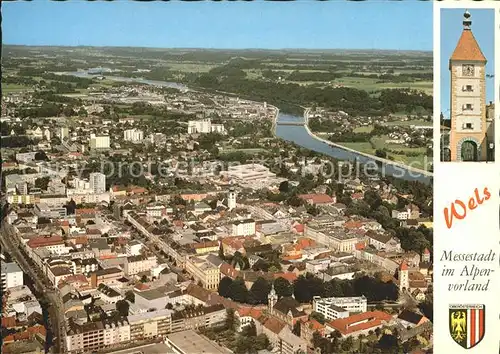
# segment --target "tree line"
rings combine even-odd
[[[238,277],[234,280],[228,277],[222,278],[219,284],[218,291],[219,295],[241,303],[247,303],[255,305],[260,304],[267,304],[269,294],[273,284],[277,295],[280,297],[289,296],[294,296],[296,300],[302,303],[310,303],[315,296],[326,297],[341,297],[364,296],[371,302],[387,300],[396,301],[399,293],[397,286],[392,281],[384,282],[377,278],[365,275],[349,280],[345,280],[333,279],[329,281],[324,281],[308,272],[306,275],[301,275],[292,283],[280,276],[272,282],[260,276],[248,290],[242,277]]]

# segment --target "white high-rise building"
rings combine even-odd
[[[225,129],[223,124],[212,124],[211,119],[208,118],[196,121],[189,121],[188,124],[188,134],[204,134],[213,132],[220,133],[224,133]]]
[[[144,134],[142,130],[137,129],[133,128],[135,129],[128,129],[124,131],[124,139],[125,141],[136,142],[141,142],[144,138]]]
[[[93,192],[95,194],[100,194],[105,192],[106,190],[106,177],[104,174],[97,172],[93,173],[91,173],[89,177],[90,188]]]
[[[15,262],[10,263],[2,261],[0,265],[1,275],[1,286],[3,291],[15,287],[24,285],[23,277],[23,273],[19,266]]]
[[[105,135],[97,136],[95,134],[91,134],[90,139],[89,145],[91,150],[104,149],[109,149],[110,147],[110,139],[109,135]]]

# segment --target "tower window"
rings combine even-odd
[[[463,91],[469,92],[473,92],[473,88],[472,85],[467,85],[463,87]]]
[[[471,104],[466,104],[464,105],[463,106],[463,110],[472,111],[473,109],[473,105]]]
[[[464,123],[463,125],[463,129],[465,129],[469,130],[473,129],[473,124],[471,123]]]

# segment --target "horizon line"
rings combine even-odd
[[[242,48],[231,48],[209,47],[152,47],[134,46],[112,45],[92,45],[88,44],[82,45],[33,44],[14,44],[2,42],[2,47],[7,46],[30,47],[49,47],[72,48],[127,48],[150,49],[181,50],[208,50],[221,51],[225,50],[240,51],[249,51],[253,50],[258,51],[287,51],[285,50],[302,51],[385,51],[408,52],[433,53],[433,49],[395,49],[359,48],[306,48],[294,47],[272,48],[260,48],[256,47]]]

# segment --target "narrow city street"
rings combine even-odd
[[[49,325],[47,329],[48,338],[52,338],[52,348],[46,348],[49,352],[58,353],[64,353],[65,344],[64,339],[65,327],[64,314],[60,297],[52,287],[46,276],[33,264],[28,259],[20,247],[18,240],[16,239],[13,227],[2,220],[0,241],[3,250],[7,252],[18,264],[23,271],[31,280],[36,294],[43,298],[38,298],[42,302],[44,297],[48,305],[46,309],[49,316]]]

